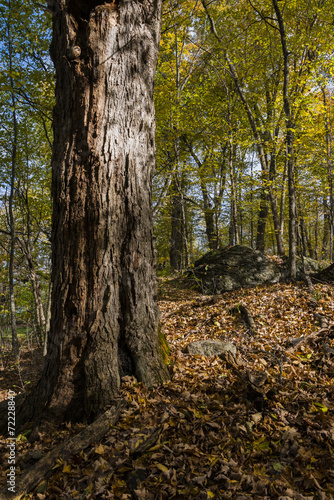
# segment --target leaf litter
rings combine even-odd
[[[131,377],[124,377],[120,396],[128,402],[118,422],[101,441],[73,456],[66,463],[59,458],[49,478],[42,482],[34,492],[25,497],[32,499],[112,498],[145,500],[162,499],[297,499],[334,499],[334,330],[334,294],[332,286],[317,284],[311,296],[304,284],[280,284],[240,290],[213,297],[204,297],[182,286],[181,281],[165,280],[160,285],[160,304],[163,330],[171,349],[171,381],[159,387],[148,389]],[[40,435],[38,440],[33,442],[23,439],[18,442],[17,474],[60,442],[82,429],[82,425],[66,425],[62,429]],[[231,342],[237,347],[237,355],[208,357],[184,354],[184,348],[190,341],[215,339]],[[319,329],[318,316],[328,319],[328,335],[298,345],[298,341]],[[256,324],[256,332],[250,333],[241,314],[235,312],[239,303],[250,311]],[[0,479],[5,485],[6,473],[4,469]],[[288,352],[294,344],[297,349]]]

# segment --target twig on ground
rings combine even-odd
[[[326,337],[331,333],[334,333],[334,324],[332,324],[324,328],[321,328],[315,332],[313,332],[305,337],[299,338],[301,339],[296,339],[293,346],[287,349],[288,354],[289,353],[293,353],[300,348],[300,346],[308,343],[312,341],[317,340],[321,338]]]
[[[256,335],[257,334],[255,321],[252,315],[248,309],[242,304],[238,304],[228,310],[230,311],[228,312],[235,313],[240,312],[243,320],[246,324],[248,327],[248,333],[252,335]]]

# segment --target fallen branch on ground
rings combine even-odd
[[[192,304],[193,307],[201,307],[205,305],[209,305],[213,304],[219,300],[223,299],[222,298],[222,294],[217,294],[219,295],[206,296],[202,296],[197,298],[196,300],[197,301]]]
[[[125,405],[124,401],[120,401],[113,407],[108,410],[95,421],[80,432],[65,442],[59,445],[51,451],[36,464],[29,469],[16,479],[15,496],[11,500],[19,500],[22,495],[31,491],[43,480],[48,477],[59,456],[61,456],[64,461],[69,459],[71,455],[75,454],[88,447],[91,443],[100,441],[110,428],[110,426],[115,424],[120,418],[121,412]],[[0,490],[0,498],[8,498],[8,492],[7,485]]]

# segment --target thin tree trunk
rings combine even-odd
[[[265,241],[266,227],[268,216],[268,196],[264,187],[262,186],[260,196],[260,203],[258,215],[257,231],[256,236],[256,249],[262,252],[266,251],[265,250]]]
[[[304,249],[304,253],[306,256],[308,252],[309,257],[313,259],[315,258],[314,251],[309,235],[304,218],[300,210],[299,211],[300,215],[299,215],[302,237]]]
[[[213,250],[218,248],[218,234],[217,213],[222,195],[222,190],[224,189],[224,185],[222,181],[222,172],[220,172],[220,179],[219,192],[218,196],[215,196],[215,201],[214,206],[211,205],[206,182],[204,178],[205,174],[205,168],[207,161],[207,157],[202,161],[200,160],[190,142],[185,141],[190,153],[197,164],[203,202],[203,210],[205,223],[206,233],[207,236],[209,249]]]
[[[10,234],[9,272],[10,311],[11,317],[12,350],[16,359],[18,359],[19,353],[19,345],[17,333],[15,299],[14,270],[16,232],[14,216],[14,197],[16,173],[17,151],[18,129],[16,111],[16,101],[14,91],[14,83],[12,75],[12,64],[13,58],[10,20],[8,20],[7,25],[8,47],[9,54],[10,83],[12,107],[13,131],[11,165],[10,192],[9,199],[9,205],[8,210],[9,214]]]
[[[285,212],[285,201],[286,191],[287,171],[287,154],[286,154],[284,166],[284,168],[282,180],[281,194],[280,203],[280,230],[282,235],[284,234],[284,230]]]
[[[297,270],[296,265],[297,221],[297,217],[296,196],[294,180],[294,128],[293,115],[290,102],[289,91],[290,70],[289,69],[290,61],[289,50],[288,52],[284,23],[280,8],[278,4],[278,0],[272,0],[279,27],[284,64],[283,75],[284,73],[283,94],[284,108],[286,123],[287,164],[288,170],[289,213],[289,274],[291,279],[295,279]]]
[[[233,136],[231,133],[230,150],[230,162],[229,160],[230,168],[230,172],[231,194],[231,226],[230,245],[234,244],[239,246],[239,236],[238,217],[237,200],[236,196],[235,175],[235,151],[233,141]]]
[[[277,196],[274,192],[272,187],[272,183],[276,175],[276,156],[275,145],[274,147],[274,151],[272,151],[271,156],[269,170],[269,179],[270,181],[268,191],[271,208],[273,219],[274,230],[277,247],[277,251],[278,255],[283,256],[285,255],[285,252],[283,240],[283,229],[281,229],[280,221],[277,204]]]
[[[331,262],[333,259],[333,249],[334,227],[334,205],[333,182],[333,175],[332,152],[332,143],[333,139],[332,134],[332,95],[330,90],[329,95],[328,114],[327,111],[327,106],[326,89],[322,89],[326,115],[325,116],[326,145],[326,154],[327,172],[329,188],[329,201],[330,203],[329,210],[329,258]]]
[[[215,238],[217,242],[217,249],[219,248],[220,244],[219,222],[220,220],[221,208],[222,200],[225,188],[226,182],[227,167],[227,163],[225,160],[225,153],[227,149],[227,143],[222,150],[222,158],[220,163],[220,167],[219,184],[216,193],[215,191],[214,202],[215,226]]]
[[[182,191],[181,192],[181,211],[182,219],[181,217],[182,239],[183,250],[182,255],[182,261],[181,270],[182,270],[189,267],[190,265],[190,259],[188,241],[187,223],[186,210],[185,202],[184,197]]]
[[[316,259],[318,260],[319,253],[318,252],[318,239],[319,221],[319,210],[318,203],[316,203],[316,216],[314,233],[315,237],[315,251]]]
[[[206,233],[208,241],[208,245],[210,250],[218,249],[218,244],[217,235],[215,230],[214,213],[213,208],[210,202],[206,185],[202,178],[200,181],[201,185],[201,189],[203,201],[203,207],[205,223]]]
[[[182,264],[182,255],[183,251],[182,236],[182,225],[181,220],[182,214],[181,199],[180,194],[176,186],[176,181],[174,181],[171,186],[172,190],[171,203],[170,215],[171,219],[171,227],[170,250],[169,254],[170,258],[170,264],[172,271],[180,271]]]
[[[49,287],[47,302],[46,314],[45,323],[44,342],[43,349],[43,356],[45,357],[47,353],[47,342],[50,330],[51,320],[51,306],[52,286],[52,282],[50,282]]]
[[[331,227],[330,226],[330,216],[328,204],[326,199],[324,197],[323,200],[323,214],[324,219],[323,230],[322,247],[321,252],[321,258],[325,261],[328,257],[329,252],[330,234]]]
[[[52,165],[53,172],[52,283],[51,325],[43,374],[38,386],[29,394],[24,418],[48,418],[52,420],[77,420],[93,418],[112,402],[118,392],[123,375],[133,375],[148,386],[169,378],[163,355],[163,338],[160,333],[153,240],[153,226],[151,200],[151,184],[154,166],[154,121],[153,88],[160,34],[161,0],[102,4],[59,0],[53,21],[53,37],[50,51],[56,68],[56,105],[54,111],[54,141]]]
[[[43,336],[45,328],[45,319],[43,307],[40,290],[40,285],[38,277],[35,268],[34,262],[31,251],[29,242],[25,241],[21,239],[18,239],[22,250],[26,258],[28,266],[29,272],[29,278],[31,283],[34,299],[36,315],[36,320],[37,334],[39,341],[42,346],[43,340]]]

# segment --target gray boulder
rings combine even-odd
[[[259,251],[241,245],[237,245],[232,247],[211,251],[207,253],[195,263],[195,267],[193,271],[198,285],[202,292],[206,294],[217,294],[249,286],[255,286],[266,283],[275,283],[279,281],[281,277],[281,269],[274,261]]]
[[[206,356],[216,356],[220,355],[225,352],[230,352],[234,357],[236,354],[236,346],[233,344],[228,342],[224,342],[216,340],[204,340],[192,342],[187,345],[184,350],[185,353],[194,355],[196,354]]]
[[[218,250],[214,250],[207,253],[195,262],[195,266],[189,277],[195,278],[198,289],[204,294],[216,294],[241,288],[275,283],[288,278],[288,258],[281,259],[281,264],[260,252],[249,247],[240,245],[230,247],[226,247]],[[326,267],[329,263],[314,260],[304,257],[305,272],[318,272]],[[297,261],[297,279],[303,280],[303,261],[298,256]]]

